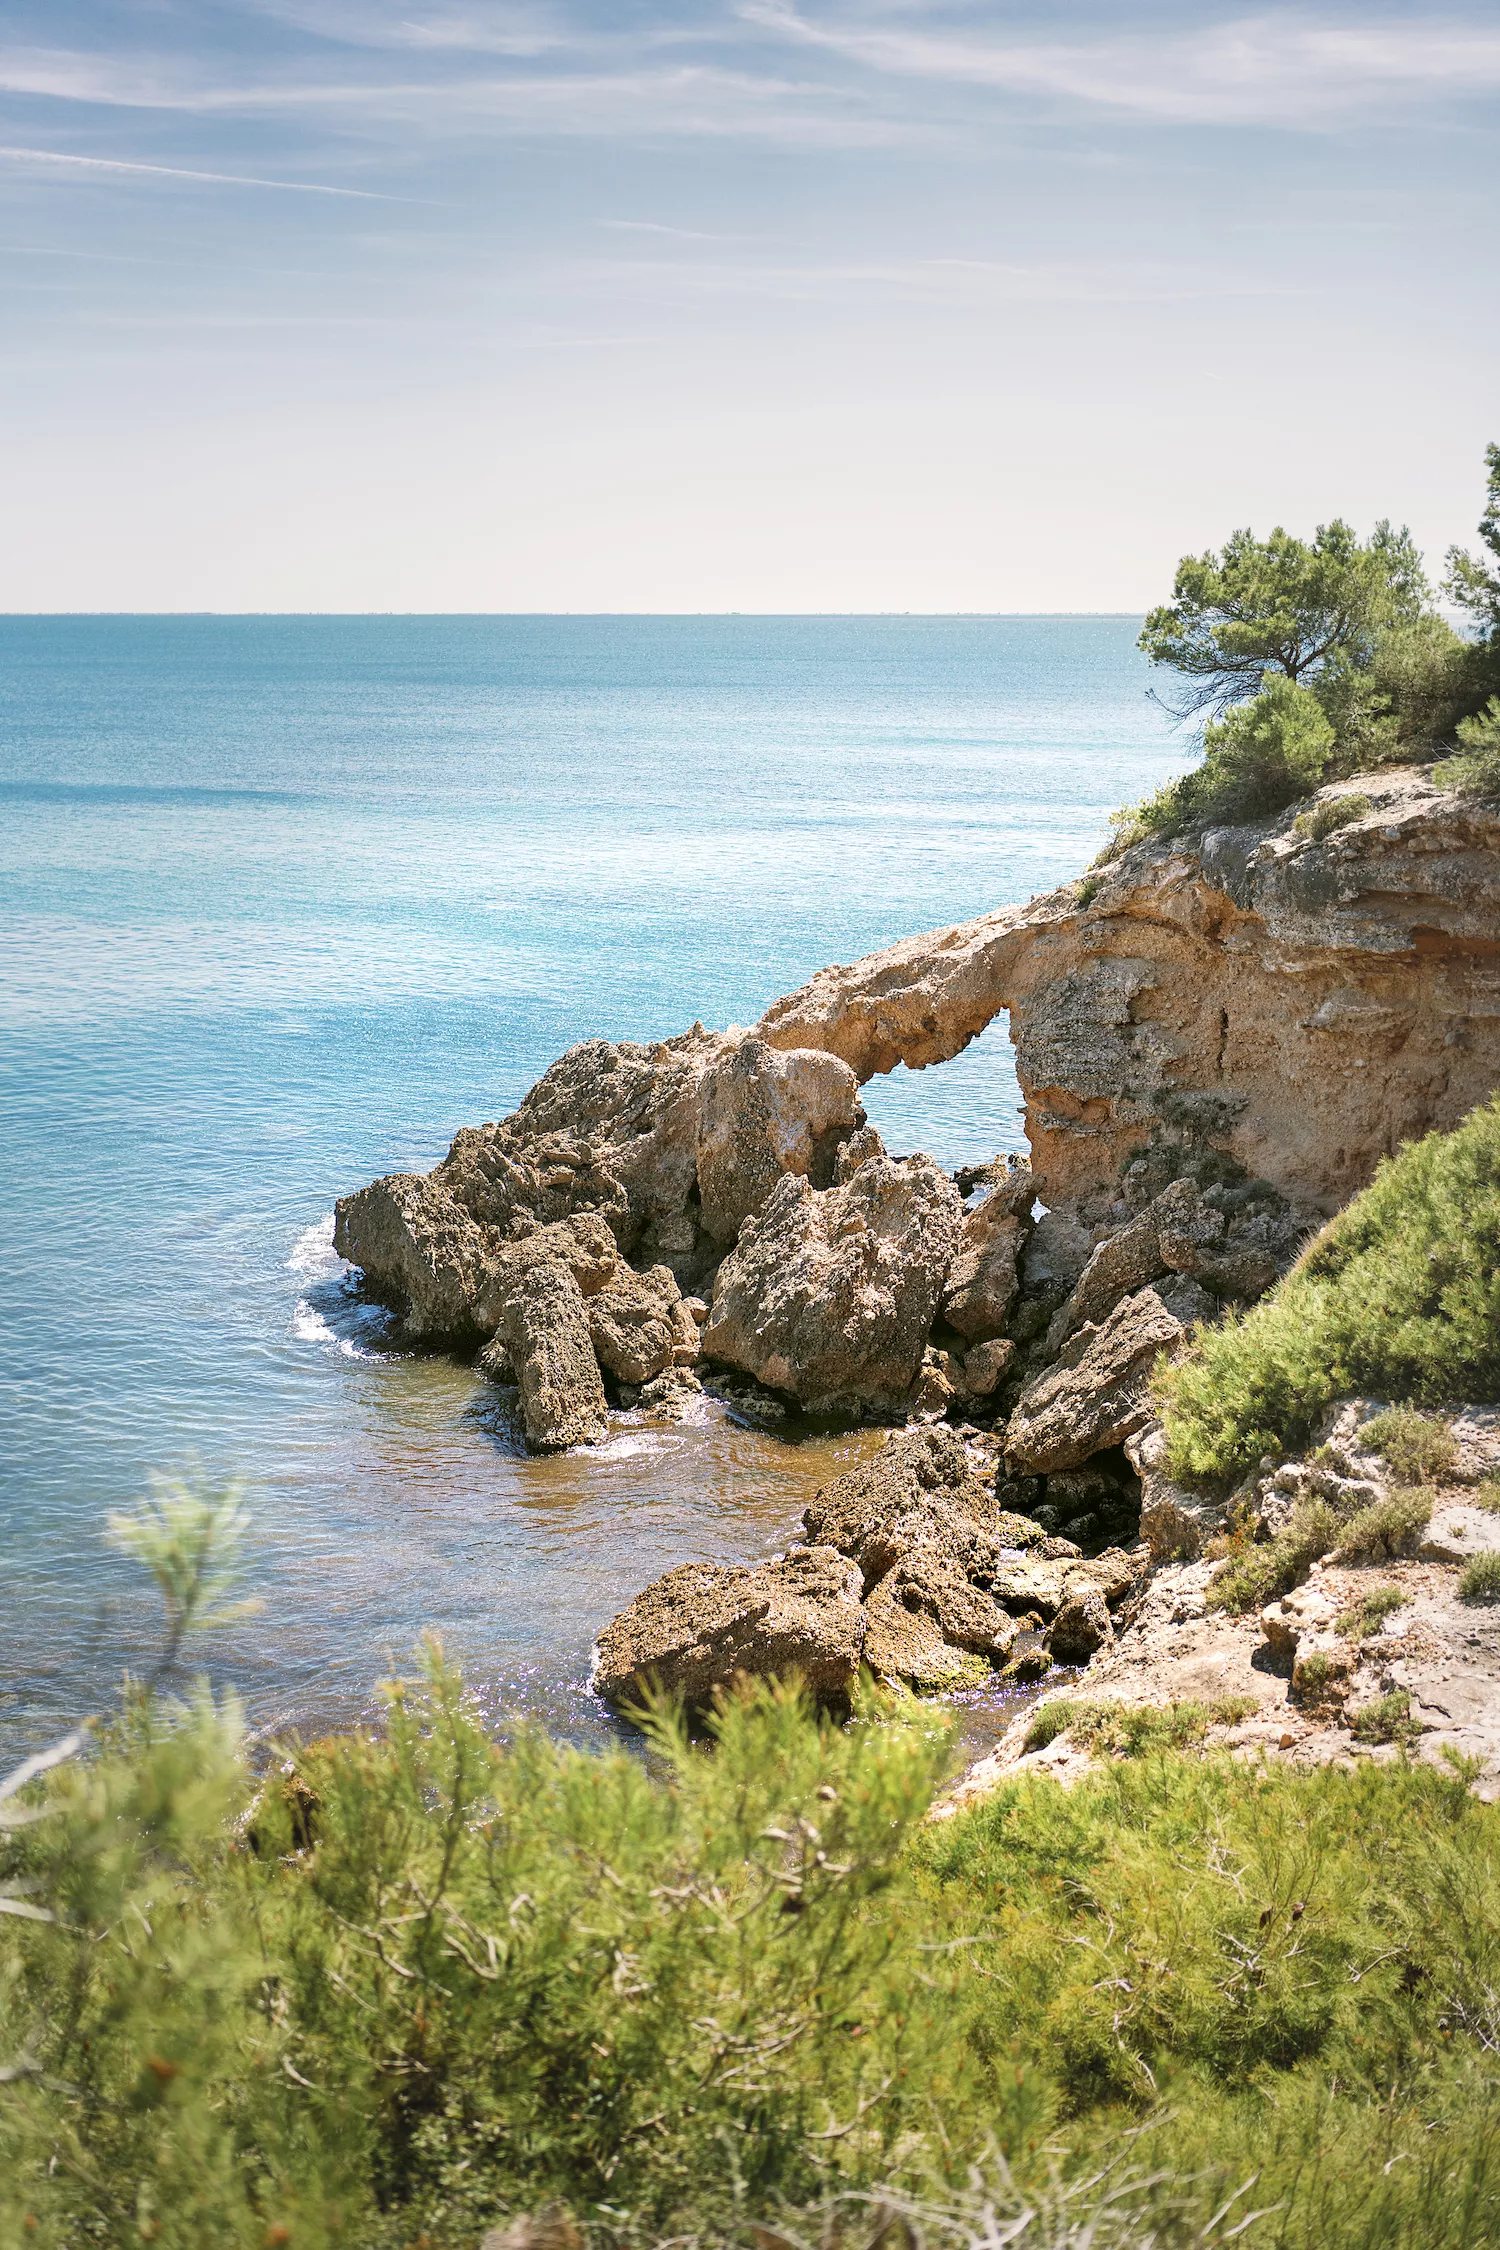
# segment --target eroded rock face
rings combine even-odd
[[[601,1634],[593,1685],[606,1702],[629,1707],[654,1685],[700,1708],[739,1678],[799,1675],[814,1694],[833,1703],[848,1698],[858,1676],[867,1622],[858,1567],[828,1547],[803,1547],[753,1569],[695,1563],[683,1565],[652,1583]]]
[[[535,1451],[556,1451],[601,1440],[607,1428],[607,1403],[591,1338],[588,1309],[575,1277],[561,1261],[541,1261],[530,1268],[502,1305],[496,1336],[518,1386],[527,1444]]]
[[[963,1211],[953,1182],[928,1159],[920,1156],[899,1161],[884,1157],[865,1163],[845,1185],[820,1191],[797,1175],[783,1177],[759,1218],[745,1221],[738,1244],[720,1267],[702,1345],[705,1359],[742,1370],[773,1390],[789,1393],[811,1410],[870,1414],[902,1411],[917,1378]]]
[[[832,1185],[837,1152],[862,1121],[854,1073],[836,1057],[820,1051],[781,1052],[749,1034],[708,1068],[701,1083],[696,1165],[703,1228],[719,1242],[733,1243],[744,1219],[761,1211],[784,1173],[808,1178],[816,1188]]]
[[[1124,1165],[1153,1139],[1208,1142],[1287,1195],[1332,1211],[1368,1182],[1380,1157],[1430,1129],[1452,1129],[1500,1080],[1500,808],[1439,791],[1422,772],[1401,769],[1359,779],[1371,810],[1318,841],[1296,835],[1297,806],[1266,821],[1137,846],[1095,877],[1086,905],[1076,885],[827,971],[768,1010],[758,1029],[774,1045],[828,1048],[865,1080],[902,1062],[917,1069],[954,1056],[1003,1010],[1009,1012],[1041,1201],[1073,1207],[1110,1194]],[[1244,1266],[1218,1293],[1254,1293]]]
[[[1150,1419],[1145,1386],[1157,1359],[1181,1341],[1185,1330],[1149,1287],[1121,1301],[1100,1327],[1082,1327],[1066,1342],[1056,1362],[1023,1391],[1005,1433],[1006,1459],[1012,1474],[1037,1474],[1074,1468],[1094,1454],[1119,1445]]]
[[[964,1213],[942,1302],[943,1319],[969,1343],[981,1343],[1001,1337],[1019,1288],[1018,1264],[1032,1227],[1031,1210],[1036,1192],[1029,1168],[1021,1167],[998,1182],[974,1209]]]

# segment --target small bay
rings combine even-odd
[[[694,1021],[746,1023],[824,964],[1027,896],[1083,871],[1113,809],[1182,769],[1186,748],[1150,701],[1133,618],[15,617],[0,620],[0,991],[5,1439],[0,1465],[0,1734],[18,1744],[105,1700],[122,1664],[150,1662],[153,1602],[100,1537],[105,1512],[141,1495],[150,1469],[242,1476],[254,1520],[248,1586],[264,1606],[216,1652],[260,1725],[320,1729],[370,1713],[375,1682],[436,1628],[494,1716],[523,1709],[580,1742],[613,1726],[586,1691],[590,1645],[601,1623],[650,1577],[684,1559],[752,1560],[785,1543],[812,1488],[873,1442],[868,1433],[790,1444],[724,1416],[665,1431],[623,1419],[604,1448],[544,1462],[523,1456],[482,1380],[446,1358],[393,1355],[381,1315],[357,1301],[328,1245],[334,1197],[386,1170],[430,1167],[460,1124],[502,1116],[555,1056],[581,1037],[660,1038]],[[961,1163],[1024,1142],[1004,1023],[940,1070],[875,1081],[864,1098],[890,1146]]]

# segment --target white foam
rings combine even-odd
[[[292,1322],[292,1334],[300,1341],[326,1343],[334,1343],[338,1341],[334,1331],[324,1317],[305,1300],[298,1300]]]
[[[333,1246],[334,1214],[331,1210],[319,1220],[304,1230],[298,1237],[286,1262],[286,1271],[326,1278],[332,1278],[348,1270],[348,1263],[335,1252]]]

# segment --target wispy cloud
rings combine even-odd
[[[52,167],[70,167],[96,174],[143,174],[171,179],[387,202],[407,200],[381,193],[322,184],[225,173],[32,148],[0,145],[0,160]]]
[[[1404,106],[1423,96],[1467,96],[1500,89],[1500,28],[1421,18],[1335,24],[1283,12],[1246,17],[1192,31],[1069,41],[986,40],[962,29],[940,30],[923,21],[812,16],[781,0],[743,0],[742,18],[779,37],[843,57],[887,76],[944,80],[972,87],[1073,100],[1171,121],[1306,125],[1395,98]]]

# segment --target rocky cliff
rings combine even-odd
[[[1080,884],[821,973],[746,1032],[692,1030],[651,1046],[588,1040],[557,1061],[509,1119],[460,1131],[435,1172],[380,1180],[339,1203],[335,1244],[419,1337],[481,1350],[484,1371],[517,1385],[528,1439],[544,1447],[597,1439],[618,1389],[670,1378],[680,1394],[701,1356],[823,1412],[895,1420],[962,1407],[1004,1432],[1011,1477],[1076,1482],[1139,1429],[1153,1361],[1226,1302],[1251,1302],[1284,1271],[1311,1227],[1367,1181],[1382,1154],[1425,1130],[1453,1126],[1500,1081],[1500,811],[1443,793],[1418,771],[1349,784],[1260,824],[1137,846]],[[881,1070],[941,1063],[1007,1010],[1024,1094],[1032,1163],[988,1168],[984,1201],[964,1207],[980,1174],[948,1179],[926,1156],[890,1157],[858,1105],[859,1084]],[[1135,1478],[1120,1457],[1093,1505],[1059,1492],[1060,1520],[1098,1515],[1116,1533]]]
[[[1422,772],[1400,769],[1323,791],[1314,803],[1249,826],[1211,830],[1200,841],[1145,841],[1081,884],[892,947],[847,967],[828,968],[768,1010],[758,1029],[771,1046],[836,1054],[862,1082],[901,1063],[921,1069],[952,1057],[1008,1010],[1039,1195],[1050,1205],[1078,1206],[1105,1196],[1133,1155],[1151,1142],[1209,1142],[1285,1193],[1332,1211],[1367,1182],[1379,1157],[1426,1130],[1453,1127],[1500,1079],[1500,811],[1437,789]]]

